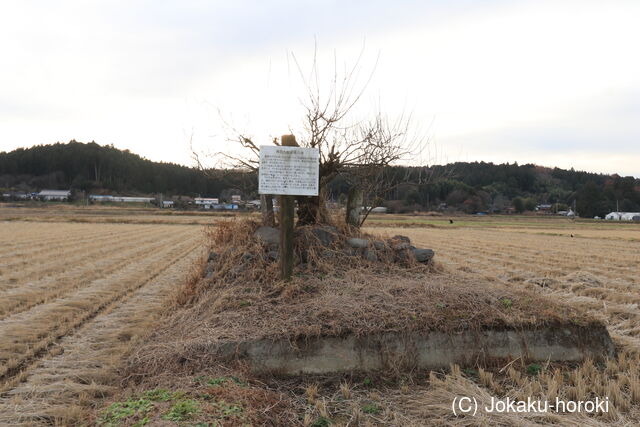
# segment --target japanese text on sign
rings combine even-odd
[[[260,146],[259,194],[317,196],[319,184],[319,150],[315,148],[309,148],[282,146]]]

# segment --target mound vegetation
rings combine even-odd
[[[433,331],[455,333],[466,330],[487,328],[510,329],[559,324],[588,324],[596,321],[583,315],[573,308],[531,293],[482,280],[459,276],[446,271],[433,262],[421,263],[399,251],[378,250],[374,259],[350,247],[345,241],[355,238],[366,241],[381,242],[389,247],[402,242],[399,236],[382,242],[354,228],[344,227],[335,234],[335,239],[328,245],[317,238],[317,226],[298,227],[297,233],[295,277],[289,282],[279,280],[278,264],[274,260],[269,245],[254,237],[259,224],[249,220],[223,222],[210,231],[211,245],[216,248],[207,277],[193,283],[177,295],[175,309],[154,333],[148,343],[132,356],[129,368],[136,376],[154,375],[169,370],[173,372],[197,370],[216,362],[216,347],[227,342],[241,342],[251,340],[296,340],[323,337],[361,336],[385,332]]]
[[[559,304],[551,299],[481,278],[456,273],[434,261],[420,262],[411,256],[411,248],[401,236],[384,239],[346,225],[312,225],[297,227],[294,276],[290,281],[281,281],[273,244],[257,237],[261,223],[244,219],[221,222],[206,231],[211,251],[208,265],[199,279],[190,281],[177,291],[163,319],[142,344],[131,352],[122,371],[124,392],[117,401],[96,416],[107,425],[126,425],[153,420],[231,425],[328,425],[338,423],[402,423],[402,416],[390,409],[403,393],[416,393],[421,389],[416,384],[441,381],[438,373],[400,367],[382,372],[353,372],[330,375],[283,376],[256,371],[241,357],[230,360],[217,352],[221,345],[256,340],[288,340],[293,343],[320,337],[362,336],[387,332],[435,331],[453,334],[468,330],[529,328],[553,325],[601,325],[597,320],[568,305]],[[508,366],[511,375],[543,379],[557,364],[531,364],[521,360]],[[496,381],[490,371],[500,366],[479,366],[463,371],[479,381]],[[352,247],[353,239],[368,242],[365,247]]]

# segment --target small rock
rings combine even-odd
[[[408,249],[404,248],[405,249],[400,249],[395,251],[394,253],[394,257],[396,262],[404,263],[408,262],[409,257],[409,253]]]
[[[411,245],[411,242],[409,238],[405,236],[399,235],[397,235],[388,240],[391,246],[394,250],[401,250],[410,249]]]
[[[392,246],[394,250],[399,251],[409,249],[411,248],[411,245],[409,243],[400,241],[401,242],[396,242],[392,243]]]
[[[376,240],[372,242],[376,250],[382,250],[386,249],[386,243],[380,240]]]
[[[369,261],[374,262],[378,261],[378,257],[375,251],[367,249],[365,249],[363,253],[363,257]]]
[[[430,249],[413,249],[412,251],[415,258],[417,262],[425,263],[429,262],[433,257],[434,255],[434,251]]]
[[[335,252],[334,251],[325,249],[320,254],[322,258],[331,258],[335,256]]]
[[[209,255],[207,261],[210,262],[217,260],[218,256],[218,254],[217,253],[212,251]]]
[[[277,260],[279,255],[279,252],[276,250],[271,250],[267,252],[267,256],[269,260]]]
[[[368,247],[369,242],[367,239],[355,238],[351,238],[347,240],[347,244],[353,248],[364,248]]]
[[[209,261],[205,269],[204,276],[206,278],[211,278],[213,275],[214,267],[214,263],[213,261]]]
[[[273,227],[261,226],[255,231],[254,236],[259,239],[268,244],[276,245],[280,245],[280,235],[279,230]]]
[[[320,241],[321,245],[327,247],[331,245],[335,240],[336,242],[338,232],[337,228],[332,226],[325,225],[323,226],[316,226],[311,229],[311,233]]]

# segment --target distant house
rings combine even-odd
[[[2,199],[7,200],[26,200],[31,198],[31,194],[26,193],[22,192],[8,192],[6,193],[2,193]]]
[[[640,221],[640,212],[611,212],[605,216],[605,220],[626,221]]]
[[[552,210],[552,205],[550,204],[538,204],[535,209],[536,211],[540,211],[547,212]]]
[[[241,195],[232,195],[231,198],[231,202],[234,203],[238,203],[242,201]]]
[[[43,200],[48,201],[65,201],[69,199],[71,195],[71,190],[43,190],[38,193],[36,197]]]
[[[196,205],[205,209],[212,209],[214,205],[218,205],[219,203],[219,199],[217,198],[203,198],[199,197],[194,199],[194,201]]]
[[[388,208],[383,206],[379,206],[377,207],[373,207],[375,208],[371,209],[371,213],[386,213],[388,212]]]
[[[152,197],[130,197],[122,196],[124,197],[117,196],[113,196],[111,200],[115,202],[132,203],[150,203],[156,199]]]
[[[247,201],[244,206],[250,209],[260,209],[261,205],[261,201],[258,199],[254,200]]]
[[[109,195],[89,195],[89,199],[90,201],[101,202],[108,202],[113,201],[113,196]]]
[[[131,197],[123,196],[101,195],[89,195],[89,200],[96,202],[109,202],[132,203],[149,203],[155,200],[154,198],[150,197]]]
[[[174,206],[174,202],[172,201],[166,200],[168,201],[162,201],[162,208],[173,208]]]
[[[621,220],[622,212],[611,212],[605,216],[605,220]]]

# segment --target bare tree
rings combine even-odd
[[[316,148],[320,151],[319,188],[319,197],[298,196],[298,225],[328,222],[328,216],[325,205],[327,184],[340,173],[348,175],[353,183],[361,186],[368,195],[385,192],[383,176],[385,168],[401,161],[410,160],[425,149],[428,140],[412,132],[413,122],[411,116],[403,115],[393,120],[379,112],[368,119],[360,120],[353,117],[354,107],[361,99],[373,75],[375,68],[361,81],[363,49],[352,67],[342,73],[337,71],[337,62],[334,58],[334,70],[326,90],[322,90],[318,62],[315,54],[309,73],[305,74],[296,57],[291,55],[304,86],[304,93],[300,98],[304,114],[301,128],[289,130],[295,135],[300,146]],[[227,140],[236,144],[241,148],[239,155],[220,152],[215,154],[230,168],[256,171],[259,165],[259,145],[252,136],[238,130],[223,120],[231,136]],[[280,145],[279,139],[272,139],[272,144]]]

